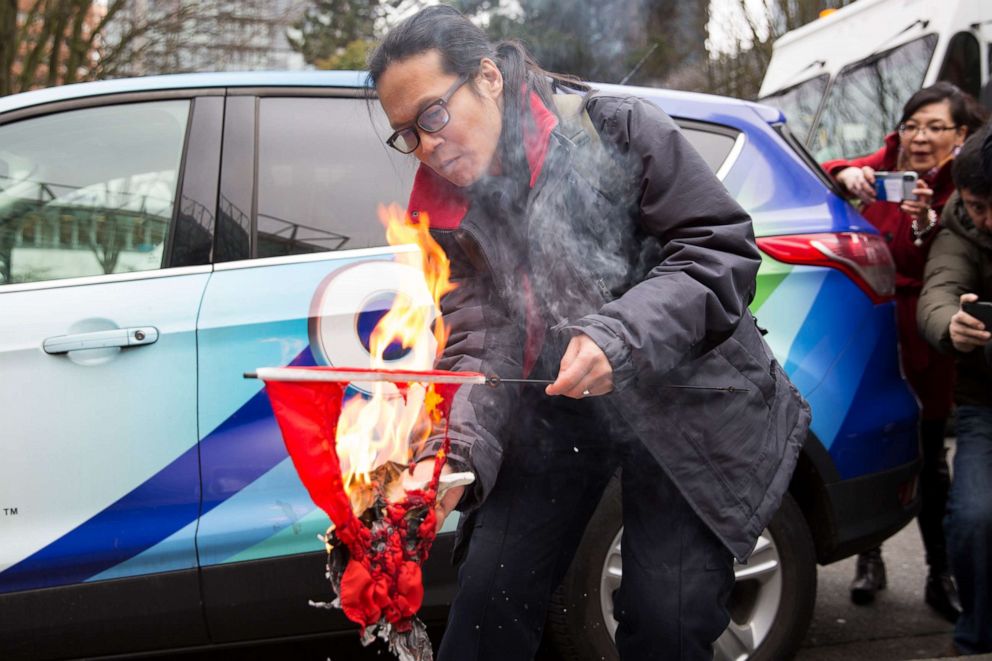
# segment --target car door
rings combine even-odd
[[[187,95],[164,94],[147,100],[128,98],[129,103],[82,101],[0,124],[0,404],[3,408],[0,467],[0,647],[16,656],[40,658],[53,654],[89,655],[205,642],[196,572],[195,525],[200,501],[196,384],[196,317],[208,279],[213,216],[209,192],[211,167],[215,202],[222,96],[193,100]],[[191,162],[209,148],[214,133],[214,161]],[[184,170],[192,185],[180,187]],[[183,151],[189,134],[194,152]]]
[[[420,281],[420,272],[396,263],[376,213],[378,203],[406,203],[416,162],[392,151],[382,141],[389,132],[377,110],[351,90],[245,94],[227,99],[217,263],[203,301],[198,327],[200,352],[199,383],[203,505],[197,538],[201,564],[205,607],[212,636],[218,641],[326,630],[346,623],[340,613],[309,608],[307,600],[331,598],[324,574],[324,546],[317,538],[328,526],[327,516],[311,502],[288,457],[261,382],[242,376],[258,367],[290,365],[368,365],[367,334],[396,294]],[[403,356],[396,356],[395,366],[407,365]]]

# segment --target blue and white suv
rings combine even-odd
[[[308,598],[326,598],[323,546],[315,537],[328,525],[295,476],[260,383],[241,376],[262,365],[365,365],[369,330],[406,280],[375,216],[378,202],[405,202],[416,164],[383,145],[389,128],[365,95],[361,73],[197,74],[73,85],[0,98],[0,658],[95,656],[297,636],[351,627],[341,615],[308,607]],[[812,431],[788,498],[747,566],[739,566],[730,628],[717,644],[717,659],[781,659],[796,650],[811,619],[817,567],[876,544],[911,520],[916,508],[917,405],[900,376],[896,355],[892,264],[881,238],[835,192],[785,126],[781,114],[764,106],[722,98],[639,88],[609,88],[646,96],[666,110],[751,215],[765,258],[753,307],[778,358],[813,407]],[[618,490],[610,487],[555,602],[548,629],[564,655],[579,659],[614,658],[610,594],[621,579]],[[425,571],[428,588],[422,617],[442,621],[454,587],[449,535],[441,535]]]

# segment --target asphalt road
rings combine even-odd
[[[874,603],[866,606],[855,606],[849,600],[849,585],[855,570],[855,558],[850,558],[819,569],[817,597],[813,621],[796,661],[897,661],[943,657],[949,650],[953,626],[935,613],[923,601],[926,573],[923,546],[915,521],[883,544],[883,558],[886,562],[888,583],[887,589],[879,593]]]

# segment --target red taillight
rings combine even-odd
[[[756,239],[759,248],[778,261],[792,264],[817,265],[839,269],[849,276],[876,304],[893,299],[895,291],[895,265],[885,241],[877,235],[864,233],[842,232],[764,237]]]

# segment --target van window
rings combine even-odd
[[[829,79],[829,74],[822,74],[786,89],[760,99],[759,102],[767,104],[782,111],[786,118],[793,134],[803,140],[807,139],[812,125],[823,98]]]
[[[959,32],[953,36],[948,45],[947,52],[939,74],[939,79],[951,82],[974,97],[979,98],[981,91],[980,58],[980,46],[975,36],[968,32]]]
[[[156,269],[161,268],[166,240],[173,215],[177,184],[190,104],[187,99],[82,109],[23,120],[0,127],[0,285]]]
[[[810,141],[811,150],[819,162],[842,157],[849,158],[872,153],[882,146],[885,135],[895,130],[905,103],[921,87],[937,42],[937,35],[928,35],[879,54],[875,55],[843,68],[831,87],[822,112],[821,119]]]
[[[413,156],[405,156],[388,147],[384,141],[390,132],[376,103],[370,108],[366,100],[343,98],[268,97],[260,99],[258,124],[257,215],[258,257],[266,257],[381,246],[386,245],[384,229],[376,216],[379,203],[398,203],[405,208],[417,162]]]

